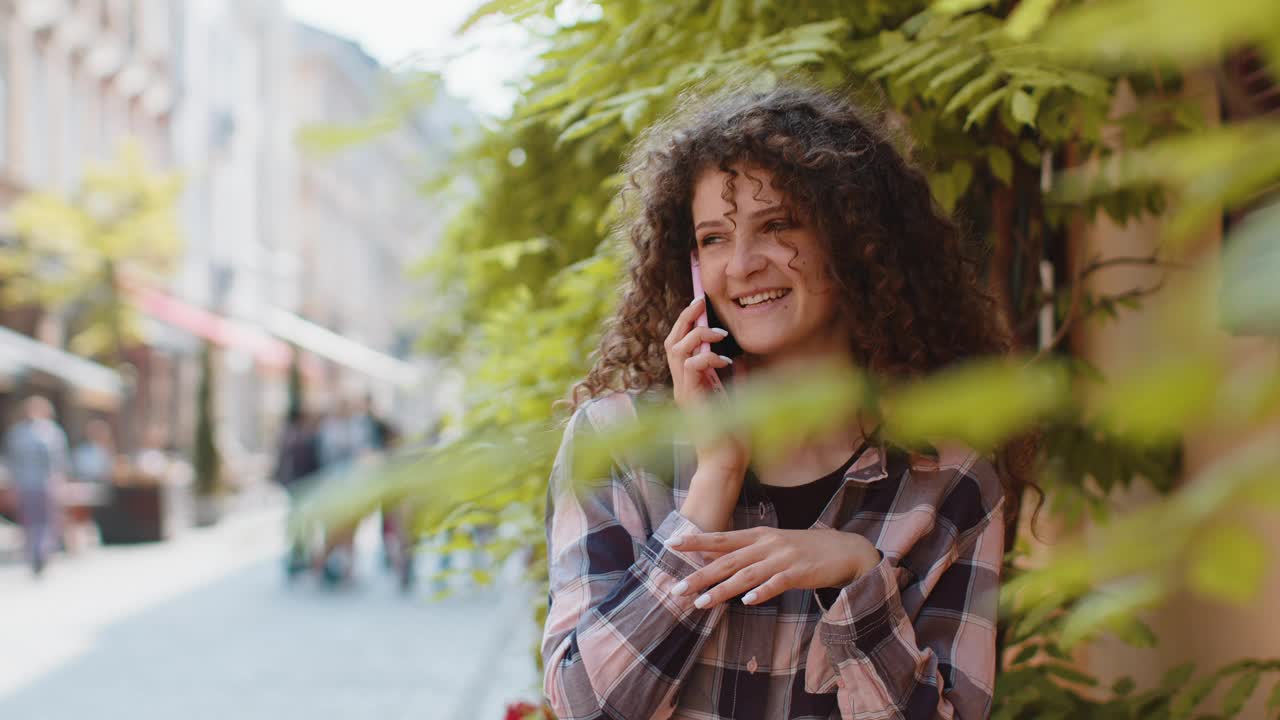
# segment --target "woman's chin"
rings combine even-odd
[[[768,362],[770,358],[784,352],[787,346],[785,339],[765,337],[734,337],[742,351],[757,362]]]

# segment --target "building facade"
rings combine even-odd
[[[361,129],[384,123],[384,127],[354,145],[316,148],[312,143],[298,156],[295,192],[297,229],[301,262],[298,313],[307,320],[397,361],[407,361],[415,335],[410,313],[422,290],[406,271],[434,246],[448,217],[447,207],[422,193],[422,184],[441,166],[456,141],[455,134],[468,125],[470,117],[461,105],[440,93],[428,107],[396,116],[397,93],[412,92],[408,83],[423,81],[392,74],[353,42],[299,23],[295,28],[292,80],[296,128],[304,138],[312,128]],[[420,386],[407,392],[422,370],[385,361],[363,369],[328,363],[324,393],[315,399],[322,406],[331,406],[344,399],[371,396],[381,409],[411,427],[425,425],[433,411],[425,401],[434,391]]]
[[[170,134],[179,88],[175,70],[174,21],[179,4],[173,0],[6,0],[0,3],[0,242],[16,243],[7,212],[16,198],[30,190],[74,192],[89,164],[110,161],[127,137],[141,145],[154,168],[167,169],[174,165]],[[20,381],[0,383],[7,390],[0,410],[7,420],[12,404],[22,392],[38,391],[53,397],[74,439],[89,410],[135,412],[135,379],[71,356],[63,350],[66,318],[58,308],[12,307],[0,310],[0,323],[17,332],[9,347],[25,361]],[[115,390],[104,395],[89,386],[105,387],[103,381]],[[39,346],[27,346],[23,337],[32,338]]]
[[[0,242],[16,242],[4,212],[18,196],[33,190],[75,191],[87,163],[111,160],[124,140],[140,143],[153,170],[179,172],[185,184],[179,207],[184,251],[174,276],[129,289],[131,302],[143,313],[144,346],[131,350],[122,373],[103,368],[82,371],[83,394],[76,391],[76,359],[54,364],[63,374],[47,392],[74,418],[81,400],[129,418],[139,437],[150,428],[163,428],[168,446],[186,450],[194,435],[194,402],[200,347],[209,342],[217,349],[218,420],[221,442],[230,455],[266,459],[285,408],[288,369],[296,350],[304,367],[311,408],[325,411],[343,400],[370,397],[409,430],[428,421],[421,368],[409,359],[414,331],[406,309],[414,302],[414,284],[404,270],[431,247],[446,221],[444,210],[425,199],[418,186],[450,151],[453,126],[468,122],[465,110],[446,99],[408,113],[396,127],[340,152],[316,155],[300,151],[297,138],[307,127],[363,124],[386,114],[397,79],[353,42],[292,22],[281,0],[0,0]],[[0,363],[0,395],[30,391],[29,372],[20,386],[12,380],[23,358],[52,357],[44,349],[67,353],[59,308],[0,308],[0,324],[42,345],[39,352],[10,348],[14,362]]]

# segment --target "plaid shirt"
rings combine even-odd
[[[552,473],[547,517],[551,599],[542,645],[546,695],[561,720],[593,718],[787,719],[816,718],[986,718],[989,712],[994,681],[997,592],[1003,552],[1003,493],[993,466],[970,450],[943,448],[934,463],[908,465],[874,444],[854,464],[814,527],[862,533],[883,553],[879,565],[839,591],[834,602],[824,608],[814,591],[792,590],[756,607],[735,600],[706,610],[693,607],[693,598],[672,595],[671,588],[705,563],[699,552],[678,553],[665,545],[674,536],[702,531],[679,513],[694,470],[693,448],[677,441],[669,464],[620,458],[607,478],[574,479],[572,460],[575,434],[600,430],[635,413],[630,395],[615,394],[587,402],[571,419]],[[775,511],[750,477],[733,514],[734,529],[777,525]]]

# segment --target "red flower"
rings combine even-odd
[[[525,720],[531,717],[539,708],[532,704],[525,702],[509,703],[506,709],[505,720]]]

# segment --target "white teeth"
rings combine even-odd
[[[738,299],[739,304],[744,307],[780,298],[787,294],[788,290],[783,289],[781,290],[773,290],[744,297]]]

